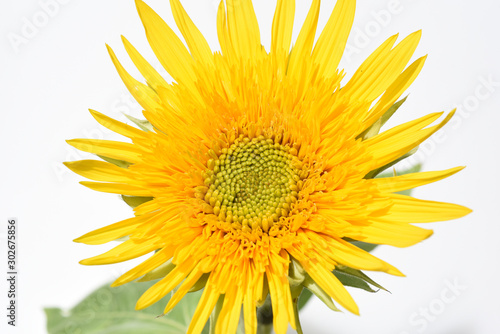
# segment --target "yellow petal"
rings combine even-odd
[[[168,261],[172,256],[172,252],[169,248],[165,248],[156,252],[150,257],[137,266],[122,275],[112,283],[112,287],[120,286],[121,285],[132,281],[150,272]]]
[[[295,0],[278,0],[273,20],[272,29],[271,52],[279,55],[283,52],[288,53],[290,48],[294,20],[295,8]]]
[[[253,298],[253,290],[250,285],[247,289],[244,300],[243,310],[244,312],[244,326],[246,334],[257,334],[257,325],[256,306],[256,302]]]
[[[372,161],[369,168],[371,170],[385,165],[397,159],[419,145],[446,124],[450,120],[454,113],[454,111],[447,115],[443,121],[433,127],[423,128],[434,120],[436,116],[442,115],[441,113],[431,114],[411,122],[406,123],[386,131],[365,141],[367,148],[372,154]]]
[[[194,24],[184,9],[179,0],[170,0],[171,7],[176,24],[184,37],[194,58],[208,64],[213,64],[213,54],[206,40],[199,30]]]
[[[126,71],[118,60],[112,49],[107,45],[106,45],[111,58],[122,80],[131,94],[134,98],[144,109],[149,110],[156,110],[157,108],[161,108],[161,104],[159,103],[159,99],[155,91],[146,85],[136,80]]]
[[[426,239],[432,235],[433,231],[397,221],[387,221],[381,218],[370,219],[368,226],[353,226],[344,230],[344,236],[369,243],[389,245],[397,247],[408,247],[413,245]]]
[[[314,48],[312,56],[313,62],[319,65],[320,73],[326,77],[330,77],[335,74],[344,51],[354,18],[356,4],[356,0],[338,0],[334,9]]]
[[[291,51],[288,71],[289,75],[295,76],[299,75],[303,70],[303,66],[310,63],[307,60],[305,63],[304,59],[308,59],[310,57],[312,48],[315,38],[320,6],[320,0],[313,0],[312,4],[305,21],[301,29],[296,42]]]
[[[448,177],[460,171],[466,167],[456,167],[447,170],[415,173],[392,177],[372,179],[377,186],[381,192],[397,192],[417,187],[438,181]]]
[[[80,160],[82,161],[64,162],[64,165],[74,172],[80,175],[89,179],[97,181],[118,182],[126,182],[131,180],[129,174],[128,170],[103,161],[93,160]]]
[[[357,91],[362,84],[367,72],[371,69],[376,68],[381,59],[387,58],[392,48],[398,37],[398,34],[395,34],[382,43],[358,68],[352,77],[349,81],[343,88],[344,94],[347,90],[351,94]]]
[[[91,114],[100,124],[109,129],[117,133],[129,138],[135,138],[139,137],[140,138],[144,136],[144,132],[141,130],[126,124],[118,121],[103,114],[97,111],[90,109]]]
[[[71,140],[67,140],[68,144],[82,151],[98,155],[102,155],[114,159],[121,160],[133,163],[139,162],[141,154],[135,145],[128,143],[114,141],[93,139],[73,139]]]
[[[158,245],[155,243],[159,240],[149,239],[151,240],[145,240],[141,243],[137,243],[134,241],[129,239],[110,250],[100,255],[80,261],[80,264],[87,265],[99,265],[117,263],[133,259],[151,252],[158,248]]]
[[[144,58],[128,40],[122,35],[122,41],[127,52],[129,56],[137,68],[146,80],[149,86],[151,86],[156,92],[158,89],[158,87],[165,87],[165,88],[170,86],[165,80]]]
[[[142,196],[147,197],[152,195],[150,190],[126,184],[112,183],[107,183],[93,182],[83,181],[79,183],[93,190],[103,192],[135,196]]]
[[[234,57],[235,51],[230,38],[228,29],[227,24],[227,18],[224,4],[224,0],[221,0],[218,8],[217,17],[217,30],[219,43],[221,47],[222,54],[227,57]]]
[[[219,293],[214,289],[212,283],[209,279],[200,299],[200,300],[193,316],[193,320],[192,320],[188,329],[187,334],[195,334],[201,333],[209,317],[217,302],[219,297]]]
[[[337,238],[328,243],[331,247],[332,251],[331,254],[331,258],[338,263],[346,265],[352,268],[363,270],[382,271],[392,275],[403,276],[403,274],[397,269],[388,263],[341,239]]]
[[[197,267],[188,275],[182,284],[175,292],[170,299],[167,305],[164,310],[164,314],[166,314],[172,310],[181,300],[197,282],[204,273]]]
[[[233,46],[240,57],[251,58],[255,56],[261,47],[260,36],[260,32],[257,20],[251,0],[227,0],[227,21],[229,34]]]
[[[365,72],[361,73],[357,72],[355,75],[344,88],[346,92],[352,94],[352,98],[367,101],[372,101],[376,98],[389,87],[404,69],[414,52],[419,42],[421,35],[421,31],[417,31],[406,38],[402,41],[392,50],[387,54],[383,54],[373,61],[372,66],[368,67]]]
[[[359,309],[351,296],[343,285],[335,276],[335,275],[326,269],[321,265],[311,261],[306,263],[301,263],[304,268],[313,280],[328,294],[336,301],[345,308],[349,311],[359,316]]]
[[[124,236],[128,235],[134,231],[136,227],[143,223],[144,219],[143,217],[133,217],[104,227],[93,231],[86,234],[72,241],[92,245],[96,245],[103,244],[115,240]]]
[[[195,265],[194,261],[192,259],[190,260],[178,265],[166,276],[147,290],[143,294],[139,299],[136,304],[136,310],[140,310],[145,308],[155,303],[162,298],[171,291],[186,278]]]
[[[266,275],[268,282],[269,292],[271,299],[273,311],[273,321],[274,329],[277,334],[286,333],[289,321],[293,329],[296,328],[289,281],[287,280],[288,268],[290,261],[290,256],[285,250],[281,250],[280,254],[278,255],[271,253],[269,257],[270,266],[266,270]]]
[[[278,334],[285,334],[287,330],[288,324],[288,316],[285,289],[289,289],[288,282],[286,282],[286,287],[284,286],[284,282],[279,279],[275,273],[270,272],[266,272],[268,280],[269,286],[269,293],[271,298],[273,313],[273,317],[274,331]]]
[[[240,317],[241,307],[243,299],[243,286],[235,284],[224,296],[224,301],[223,306],[220,312],[218,320],[216,326],[216,334],[236,333],[237,328]]]
[[[394,204],[384,216],[384,220],[396,221],[410,223],[422,223],[451,220],[462,217],[472,212],[470,209],[460,205],[450,203],[422,200],[407,196],[396,194],[389,195],[389,197],[393,200]]]
[[[374,107],[370,110],[365,121],[367,127],[374,123],[378,119],[390,108],[403,93],[414,81],[422,69],[426,59],[426,55],[418,59],[414,62],[394,81]]]
[[[196,78],[193,67],[193,59],[181,41],[171,29],[163,20],[160,16],[141,0],[136,0],[136,6],[146,31],[147,38],[151,47],[162,65],[167,71],[178,83],[192,84]]]

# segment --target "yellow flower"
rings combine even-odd
[[[174,18],[190,51],[160,17],[141,0],[136,2],[150,45],[161,63],[175,81],[171,84],[165,81],[124,37],[123,42],[129,55],[148,84],[144,84],[130,76],[109,48],[112,60],[129,91],[141,105],[152,127],[141,130],[112,119],[96,111],[90,111],[100,124],[128,138],[130,142],[82,139],[68,140],[75,148],[101,156],[106,161],[86,160],[65,163],[74,172],[97,182],[81,182],[93,190],[126,195],[142,204],[136,207],[134,217],[91,232],[75,240],[87,244],[100,244],[128,236],[127,240],[105,253],[82,261],[86,265],[110,264],[128,260],[156,251],[149,258],[117,279],[114,286],[138,279],[162,278],[137,301],[138,310],[150,306],[177,287],[165,310],[169,311],[194,287],[205,287],[188,332],[199,333],[222,295],[216,333],[235,333],[242,307],[246,333],[256,333],[256,308],[270,295],[274,316],[274,329],[278,334],[285,333],[289,322],[294,329],[297,324],[291,291],[292,271],[301,273],[347,310],[358,315],[358,307],[332,270],[343,267],[402,275],[396,268],[353,245],[352,240],[403,247],[412,245],[430,236],[433,232],[410,224],[449,220],[466,215],[470,210],[458,205],[416,199],[395,193],[446,178],[462,168],[373,179],[374,174],[407,154],[448,122],[453,112],[436,125],[431,125],[444,114],[434,113],[378,134],[393,105],[414,80],[423,66],[425,56],[407,65],[418,44],[421,32],[415,32],[396,44],[397,35],[391,37],[376,49],[345,84],[340,85],[345,73],[337,69],[353,22],[355,0],[339,0],[315,44],[320,0],[314,0],[297,40],[291,48],[295,4],[290,0],[278,0],[273,22],[271,47],[268,53],[261,44],[257,20],[250,0],[229,0],[218,7],[217,24],[221,52],[213,52],[177,0],[170,0]]]

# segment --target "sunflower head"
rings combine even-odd
[[[382,271],[394,275],[402,275],[396,268],[357,247],[352,241],[407,247],[429,237],[433,232],[410,224],[455,219],[470,212],[459,205],[415,199],[396,192],[444,179],[462,168],[373,179],[377,174],[413,152],[418,145],[447,123],[453,112],[432,126],[444,113],[434,113],[379,133],[381,127],[401,104],[397,102],[421,70],[426,57],[421,57],[408,65],[420,39],[420,32],[415,32],[396,44],[397,36],[392,36],[373,52],[347,82],[343,83],[344,73],[337,69],[353,22],[355,0],[339,0],[315,44],[320,0],[314,0],[296,41],[291,49],[295,5],[293,0],[278,0],[272,27],[272,39],[269,51],[261,45],[259,29],[251,0],[221,0],[217,16],[217,31],[221,50],[213,52],[178,0],[170,1],[175,20],[189,49],[150,7],[138,0],[136,4],[151,48],[174,81],[167,83],[124,37],[125,49],[145,79],[145,84],[129,75],[108,46],[112,60],[129,91],[142,106],[147,122],[136,122],[140,129],[112,119],[96,111],[90,111],[95,119],[104,126],[128,138],[127,142],[81,139],[68,141],[77,148],[97,155],[104,160],[86,160],[65,163],[74,172],[97,182],[81,182],[91,189],[123,195],[136,206],[133,217],[88,233],[75,241],[90,244],[101,244],[124,237],[129,238],[105,253],[82,261],[89,265],[116,263],[152,253],[149,258],[117,279],[114,286],[138,279],[161,279],[137,301],[137,308],[145,308],[176,289],[164,312],[169,311],[190,291],[203,287],[203,292],[188,332],[200,333],[213,309],[217,308],[216,333],[234,333],[243,307],[245,332],[256,333],[257,323],[256,309],[270,296],[275,332],[285,333],[288,325],[299,328],[296,303],[303,286],[311,290],[329,306],[335,308],[332,299],[351,312],[358,314],[357,306],[335,273],[342,272],[369,280],[360,270]]]

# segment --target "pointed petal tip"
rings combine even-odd
[[[392,266],[386,270],[386,273],[395,276],[402,277],[406,277],[406,275],[401,272],[401,271],[396,268]]]
[[[473,212],[473,210],[469,208],[464,206],[460,206],[462,210],[462,217],[466,216],[467,215],[468,215]]]
[[[148,301],[143,298],[144,295],[142,295],[138,300],[135,306],[135,310],[139,311],[140,310],[144,309],[150,306],[151,305]]]
[[[73,242],[86,244],[90,244],[92,243],[87,243],[88,239],[90,233],[93,233],[91,232],[86,234],[85,234],[77,238],[73,239]],[[79,262],[82,263],[80,262],[85,261],[87,260],[83,260]]]
[[[453,110],[449,113],[448,113],[443,121],[443,125],[444,125],[449,122],[450,119],[455,115],[456,109]]]
[[[85,181],[81,181],[78,183],[92,190],[96,190],[93,188],[92,189],[92,185],[98,184],[102,184],[99,182]]]
[[[117,287],[123,285],[119,279],[115,280],[112,284],[111,282],[110,287]]]
[[[354,305],[350,307],[353,309],[348,309],[350,312],[358,316],[360,316],[360,311],[358,306],[356,305],[358,304],[354,304]]]
[[[137,7],[144,5],[147,5],[143,2],[145,1],[139,0],[135,0],[135,3]]]
[[[113,57],[115,56],[113,55],[115,55],[113,50],[110,45],[106,44],[106,47],[109,54]]]
[[[106,116],[102,113],[93,109],[88,109],[91,115],[94,119],[99,120],[101,118],[103,118],[108,117]]]
[[[82,240],[83,240],[83,236],[81,236],[79,237],[74,239],[71,241],[78,243],[83,243]]]
[[[89,259],[91,258],[87,259],[86,259],[79,261],[79,264],[84,265],[92,265],[92,261]]]

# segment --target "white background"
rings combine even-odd
[[[428,240],[408,249],[381,247],[374,253],[405,272],[407,279],[378,274],[371,275],[392,292],[372,294],[351,290],[361,309],[361,317],[343,313],[334,313],[316,299],[307,306],[301,316],[305,333],[334,334],[380,333],[411,334],[494,334],[500,327],[498,282],[500,245],[498,241],[499,229],[498,126],[500,122],[500,48],[498,43],[500,3],[494,0],[462,1],[359,0],[348,53],[341,64],[349,77],[364,58],[389,36],[400,31],[402,37],[422,27],[423,37],[415,57],[430,54],[424,70],[408,92],[411,96],[392,121],[392,125],[437,111],[459,108],[459,112],[451,123],[424,145],[414,162],[425,161],[424,170],[434,170],[466,165],[466,169],[451,178],[415,191],[416,197],[459,203],[474,208],[474,213],[461,220],[431,224],[436,233]],[[78,260],[101,253],[110,246],[89,246],[73,243],[72,239],[95,228],[129,217],[131,210],[114,195],[94,192],[78,184],[81,179],[64,168],[62,161],[83,159],[88,156],[71,148],[64,141],[71,138],[118,138],[98,125],[86,110],[91,107],[125,122],[123,111],[140,118],[140,109],[130,98],[109,60],[103,43],[109,43],[129,70],[134,74],[120,41],[120,34],[124,34],[149,60],[154,61],[133,2],[120,0],[96,1],[61,0],[48,7],[37,1],[2,1],[0,5],[1,123],[0,231],[2,238],[0,269],[5,272],[5,236],[7,217],[19,218],[19,326],[8,333],[45,333],[45,317],[41,308],[52,306],[70,308],[96,287],[116,277],[132,264],[98,267],[86,267],[78,264]],[[217,2],[213,0],[183,0],[186,9],[214,49],[218,49],[215,25]],[[263,44],[269,47],[271,22],[276,1],[254,1],[261,29]],[[0,332],[5,332],[6,281],[0,279]],[[173,21],[167,0],[149,0],[150,4],[173,26]],[[295,37],[303,21],[311,1],[297,1]],[[324,25],[334,5],[334,1],[323,1],[319,27]],[[456,291],[448,289],[450,285],[460,285]],[[429,312],[427,320],[420,312]]]

